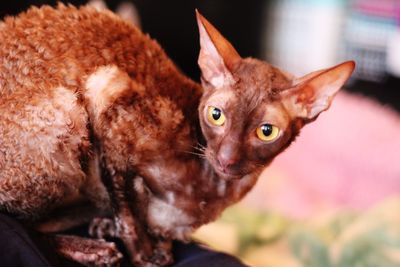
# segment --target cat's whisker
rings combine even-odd
[[[195,147],[193,147],[194,149],[200,152],[204,153],[205,151],[206,150],[201,148]]]
[[[204,153],[206,149],[205,147],[192,146],[192,148],[200,152]]]
[[[202,153],[198,153],[191,151],[179,151],[181,152],[194,155],[199,156],[201,158],[206,158],[206,156]]]
[[[203,149],[207,149],[205,148],[207,147],[198,142],[197,144],[198,146],[199,147]]]

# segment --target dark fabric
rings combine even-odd
[[[5,267],[24,267],[29,266],[40,267],[61,266],[58,259],[52,251],[48,244],[33,232],[31,232],[25,229],[15,220],[3,214],[0,214],[0,266]]]
[[[237,259],[227,254],[222,253],[213,251],[206,247],[196,243],[184,244],[176,242],[173,250],[176,263],[172,267],[234,267],[241,267],[246,266],[241,262]]]
[[[22,226],[18,221],[6,215],[0,213],[0,267],[77,267],[81,265],[67,260],[58,256],[47,239],[43,236]],[[184,244],[176,242],[173,250],[175,261],[174,267],[241,267],[245,266],[240,261],[229,255],[213,251],[196,243]],[[130,266],[129,262],[124,262],[121,266]],[[82,232],[82,229],[76,232]]]

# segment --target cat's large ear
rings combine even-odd
[[[321,112],[326,110],[329,108],[334,96],[349,78],[355,67],[355,61],[348,61],[328,69],[318,71],[311,73],[293,81],[293,87],[287,90],[282,92],[283,102],[286,107],[293,116],[309,120],[315,119]]]
[[[202,74],[203,81],[216,88],[234,83],[234,80],[231,72],[241,58],[235,49],[218,31],[213,25],[209,22],[196,10],[196,13],[200,36],[200,52],[198,61]]]

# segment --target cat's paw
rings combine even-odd
[[[154,253],[151,257],[147,258],[142,255],[136,255],[134,258],[133,262],[134,266],[145,267],[159,267],[168,266],[173,263],[173,258],[171,254],[164,250],[158,249],[156,249],[152,252]]]
[[[74,236],[67,236],[59,235],[54,237],[55,244],[57,253],[63,256],[72,260],[80,263],[86,266],[119,266],[121,260],[123,256],[119,251],[114,243],[101,240],[96,240]]]
[[[114,243],[102,241],[102,243],[95,247],[90,248],[86,251],[82,251],[74,252],[79,262],[87,266],[119,266],[121,261],[123,257],[116,247]]]
[[[150,259],[152,263],[156,264],[156,266],[167,266],[173,263],[173,259],[172,254],[164,249],[160,248],[158,248],[153,251],[154,253]]]
[[[89,235],[92,237],[100,239],[112,237],[116,237],[117,233],[116,226],[113,219],[105,218],[94,218],[91,222],[89,226]]]

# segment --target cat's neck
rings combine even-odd
[[[210,201],[217,199],[226,205],[232,204],[238,201],[244,197],[255,184],[260,173],[256,172],[247,174],[241,177],[230,177],[232,178],[223,177],[216,172],[212,165],[207,159],[208,158],[204,158],[199,161],[199,165],[200,169],[198,172],[198,177],[196,178],[199,182],[198,186],[199,191],[198,192]]]
[[[257,180],[258,173],[252,173],[239,178],[229,179],[219,176],[210,163],[206,158],[197,158],[194,165],[189,171],[188,175],[191,177],[190,182],[190,192],[187,192],[183,198],[187,201],[189,198],[191,205],[190,212],[194,212],[197,219],[193,226],[199,226],[203,224],[217,219],[226,207],[236,203],[244,197],[254,185]]]

